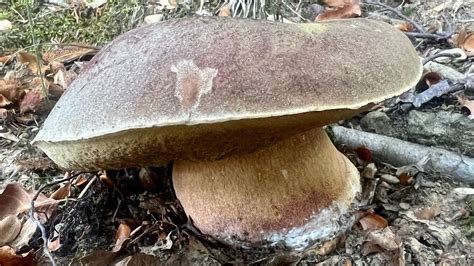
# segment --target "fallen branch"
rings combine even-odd
[[[470,184],[474,184],[474,158],[467,157],[456,153],[437,148],[429,147],[397,139],[376,134],[350,129],[340,126],[332,126],[327,129],[332,133],[334,141],[338,144],[343,144],[348,146],[349,148],[354,149],[362,146],[367,148],[371,151],[374,158],[380,161],[389,163],[398,167],[415,164],[427,156],[431,159],[425,166],[425,170],[431,172],[435,172],[452,177],[453,179]]]

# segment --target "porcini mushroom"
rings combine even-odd
[[[417,83],[422,71],[419,59],[409,40],[399,31],[384,23],[365,19],[349,19],[307,24],[289,24],[218,17],[199,17],[168,21],[133,30],[119,37],[97,54],[88,64],[55,106],[35,140],[35,144],[60,166],[66,169],[93,170],[158,165],[173,161],[173,181],[176,194],[188,215],[202,232],[229,241],[257,242],[262,241],[277,242],[282,241],[289,247],[302,248],[313,240],[325,238],[341,230],[340,222],[360,188],[358,171],[332,144],[322,126],[354,115],[370,108],[373,104],[402,93]]]

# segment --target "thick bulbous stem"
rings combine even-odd
[[[186,212],[202,232],[224,240],[236,239],[247,242],[275,241],[284,241],[288,246],[302,247],[314,240],[322,239],[341,230],[339,219],[346,212],[360,188],[359,173],[353,164],[336,149],[322,128],[316,128],[291,137],[251,153],[231,156],[218,161],[175,161],[173,171],[173,181],[176,194]]]

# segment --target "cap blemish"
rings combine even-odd
[[[195,109],[198,105],[202,96],[212,91],[212,85],[214,77],[218,74],[217,69],[207,68],[201,69],[195,65],[192,60],[182,60],[171,66],[171,71],[177,74],[177,78],[175,92],[175,96],[179,99],[182,107],[187,110]]]

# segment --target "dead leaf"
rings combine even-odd
[[[401,184],[404,185],[408,185],[412,183],[413,181],[413,177],[410,173],[406,172],[402,172],[404,173],[401,173],[398,177],[400,181]]]
[[[384,228],[388,226],[388,221],[384,218],[376,214],[372,213],[368,213],[368,214],[359,220],[359,222],[361,225],[363,230],[369,230],[380,229]]]
[[[16,250],[20,250],[23,246],[28,246],[29,242],[32,238],[36,232],[37,228],[37,226],[35,222],[30,218],[28,218],[22,224],[21,230],[19,234],[14,240],[9,243],[9,246],[13,247]]]
[[[0,79],[0,95],[3,95],[8,100],[12,102],[13,103],[17,104],[19,100],[23,97],[24,93],[24,89],[21,88],[21,85],[19,81],[15,78],[10,78],[6,79]]]
[[[147,168],[141,168],[139,172],[139,179],[144,190],[151,192],[156,191],[158,188],[157,180],[158,182],[158,177],[154,172]]]
[[[75,258],[71,263],[71,265],[113,265],[112,263],[118,255],[118,253],[110,251],[100,250],[98,251],[94,251],[86,255],[79,258]]]
[[[420,218],[418,219],[430,220],[437,216],[441,213],[440,209],[436,207],[425,207],[415,212],[416,217]]]
[[[48,242],[48,249],[53,252],[58,250],[61,246],[60,239],[60,237],[56,238],[55,240],[51,241]]]
[[[413,32],[414,28],[412,24],[408,22],[403,22],[394,26],[396,27],[396,28],[403,32]]]
[[[396,177],[392,175],[386,174],[382,174],[381,177],[382,180],[390,184],[396,184],[400,183],[400,180]]]
[[[474,119],[474,101],[472,100],[468,100],[464,93],[455,94],[458,101],[461,105],[463,110],[468,114],[468,118],[473,119]]]
[[[131,229],[127,224],[120,224],[116,232],[115,237],[115,243],[114,247],[112,251],[115,252],[117,252],[121,250],[126,240],[130,239]]]
[[[334,7],[338,8],[342,7],[346,5],[357,3],[358,3],[358,1],[350,0],[323,0],[324,4],[329,7]]]
[[[321,256],[325,256],[330,254],[343,244],[346,239],[346,237],[345,235],[341,235],[341,236],[335,238],[324,242],[319,248],[315,250],[316,254],[320,255]]]
[[[389,227],[387,227],[380,230],[377,230],[373,231],[368,234],[368,241],[369,241],[379,246],[385,250],[390,251],[397,250],[399,247],[401,242]]]
[[[7,99],[3,94],[0,94],[0,107],[5,107],[11,104],[12,102]]]
[[[66,182],[63,186],[60,187],[54,192],[50,195],[50,198],[57,200],[64,199],[70,195],[71,185],[71,183],[70,182]]]
[[[425,73],[422,78],[428,86],[431,86],[440,82],[443,78],[439,73],[430,71],[430,72]]]
[[[16,253],[14,249],[10,247],[6,246],[2,246],[4,247],[0,247],[0,258],[1,266],[22,266],[35,265],[34,261],[35,257],[34,252],[32,249],[30,252],[18,255]]]
[[[218,16],[231,16],[232,12],[231,14],[230,6],[227,4],[225,5],[224,5],[219,9]]]
[[[17,215],[9,215],[1,220],[0,221],[0,246],[3,246],[8,244],[12,241],[17,237],[21,230],[21,221],[15,216]]]
[[[103,183],[109,188],[114,188],[114,185],[115,187],[113,180],[108,177],[106,172],[104,172],[99,176],[99,180]]]
[[[469,56],[473,56],[474,54],[474,33],[470,33],[464,40],[461,48],[465,50],[467,55]]]
[[[26,190],[20,185],[16,183],[11,183],[13,184],[8,184],[2,194],[0,194],[0,202],[3,204],[0,204],[0,220],[10,215],[17,215],[25,212],[29,210],[31,205],[31,201],[36,193],[36,191],[30,190]],[[55,210],[58,203],[56,200],[49,198],[42,194],[40,194],[35,202],[35,209],[37,212],[39,217],[42,221],[46,221],[46,217],[50,217],[53,211]]]
[[[347,4],[342,7],[334,9],[329,9],[324,12],[316,17],[315,21],[329,20],[334,19],[354,18],[361,15],[361,11],[360,6],[358,3],[353,3],[351,4]]]
[[[361,251],[363,256],[366,256],[375,253],[380,253],[384,251],[381,247],[371,242],[364,242],[362,246],[362,250]]]
[[[26,64],[28,69],[30,69],[33,74],[38,75],[40,74],[40,69],[41,73],[45,73],[48,68],[48,66],[42,64],[42,62],[39,62],[36,55],[28,53],[24,51],[20,51],[19,53],[18,51],[18,58],[22,64]],[[39,65],[42,69],[38,68]]]
[[[376,172],[377,174],[377,169],[374,163],[371,163],[366,166],[365,167],[361,174],[364,178],[370,179],[374,179],[375,177]]]
[[[0,108],[0,119],[6,119],[8,116],[8,110],[4,108]]]
[[[50,63],[51,68],[51,63],[56,62],[56,63],[67,64],[81,59],[86,56],[91,56],[95,55],[98,51],[98,49],[84,47],[74,46],[71,46],[60,49],[57,49],[48,51],[43,54],[43,59]]]
[[[52,108],[51,103],[47,99],[47,95],[49,92],[51,85],[49,81],[45,79],[39,78],[41,77],[36,77],[31,81],[31,85],[32,89],[27,92],[23,98],[20,103],[20,112],[25,113],[30,111],[35,112],[41,112],[46,111]],[[44,83],[45,88],[43,88],[43,81]]]
[[[74,184],[76,186],[81,186],[88,182],[88,179],[83,176],[85,175],[80,174],[82,175],[80,175],[75,179]]]
[[[10,55],[3,55],[5,56],[0,56],[0,63],[6,64],[7,63],[11,60],[12,56]]]
[[[157,265],[158,258],[154,256],[145,254],[143,253],[137,253],[131,256],[128,256],[113,264],[116,266],[133,266],[137,265],[150,266]]]
[[[156,251],[161,250],[169,250],[172,248],[173,244],[171,237],[172,232],[170,232],[166,237],[165,239],[161,239],[161,238],[152,246],[143,246],[139,247],[140,251],[144,253],[149,255],[153,255]]]

